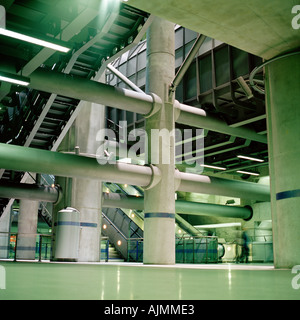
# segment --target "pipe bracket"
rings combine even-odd
[[[149,118],[155,114],[161,109],[162,105],[162,101],[160,97],[153,93],[149,93],[149,94],[152,98],[153,99],[151,111],[149,113],[144,115],[144,116],[146,119]]]
[[[152,173],[150,182],[147,186],[143,187],[145,191],[146,190],[149,190],[156,186],[161,180],[161,174],[159,168],[151,164],[149,166],[151,169]]]

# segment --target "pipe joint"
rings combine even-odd
[[[247,205],[247,206],[244,207],[244,208],[249,210],[249,216],[246,218],[244,218],[244,221],[250,221],[253,217],[253,208],[252,207]]]
[[[151,170],[152,173],[150,182],[147,186],[143,187],[145,191],[146,190],[149,190],[156,186],[161,180],[161,173],[158,167],[155,166],[151,164],[148,166],[152,169]]]
[[[157,95],[153,93],[149,93],[149,94],[152,98],[153,102],[152,103],[152,107],[149,113],[144,115],[144,116],[146,119],[149,118],[158,112],[162,107],[162,102],[161,98]]]
[[[174,103],[174,120],[176,123],[179,118],[181,113],[180,102],[177,100],[175,100]]]

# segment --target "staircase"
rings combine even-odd
[[[108,255],[108,262],[124,262],[124,259],[122,259],[114,246],[110,243],[109,242]]]

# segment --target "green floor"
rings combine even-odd
[[[6,262],[0,261],[0,270],[2,278],[2,288],[5,276],[5,289],[0,289],[0,300],[15,299],[27,299],[31,300],[40,299],[60,299],[137,300],[171,300],[254,299],[300,299],[300,290],[293,289],[292,281],[295,276],[290,270],[274,270],[272,266],[232,265],[177,265],[173,267],[146,266],[135,264],[69,264],[26,262]]]

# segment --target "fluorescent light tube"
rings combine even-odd
[[[236,156],[239,158],[253,161],[260,162],[264,162],[264,160],[251,157],[250,157],[239,155],[240,156]]]
[[[236,171],[239,173],[249,175],[255,176],[259,176],[261,174],[257,173],[244,171]]]
[[[42,40],[32,37],[24,35],[20,33],[15,32],[2,28],[0,28],[0,35],[2,35],[17,39],[23,41],[27,42],[46,47],[52,49],[56,51],[60,51],[61,52],[66,53],[71,49],[55,44],[51,43],[47,41]]]
[[[30,79],[26,77],[16,75],[4,72],[0,72],[0,81],[8,82],[11,83],[23,86],[28,86],[30,83]]]
[[[223,171],[228,170],[226,168],[214,166],[202,164],[200,166],[213,169],[220,170],[225,170]]]

